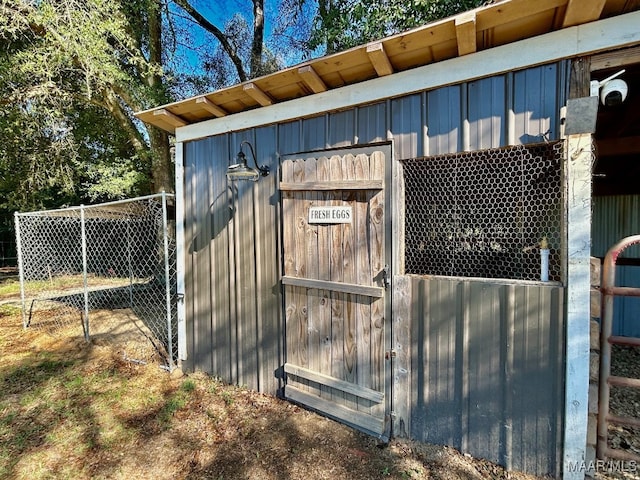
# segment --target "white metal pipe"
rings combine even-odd
[[[20,230],[19,214],[15,211],[14,216],[15,226],[18,267],[19,273],[20,286],[21,304],[22,308],[23,328],[27,328],[26,306],[25,295],[25,283],[23,263]]]

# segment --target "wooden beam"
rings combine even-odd
[[[563,28],[574,26],[598,20],[606,3],[606,0],[569,0],[562,25]]]
[[[458,48],[458,54],[461,56],[477,52],[476,31],[476,13],[472,11],[458,15],[455,19],[455,25]]]
[[[608,52],[592,56],[590,67],[591,71],[595,71],[619,67],[623,67],[631,64],[640,63],[640,45],[639,47],[635,47]]]
[[[269,106],[274,103],[272,99],[257,86],[252,82],[243,85],[243,91],[247,94],[262,106]]]
[[[153,113],[155,117],[161,117],[167,123],[175,127],[182,127],[188,125],[187,121],[177,115],[174,114],[163,108],[164,109],[155,110]]]
[[[371,401],[375,403],[382,403],[384,400],[384,393],[327,375],[302,367],[288,363],[284,363],[284,371],[289,374],[312,381],[321,385],[342,391]]]
[[[311,65],[307,65],[299,68],[298,73],[305,85],[309,87],[313,93],[320,93],[328,90],[327,86]]]
[[[382,42],[376,42],[367,45],[366,52],[375,70],[380,77],[392,74],[394,71],[393,67],[386,53]]]
[[[200,106],[217,117],[222,117],[227,115],[229,113],[211,101],[207,98],[203,96],[196,98],[196,104]]]
[[[326,399],[321,398],[301,390],[290,385],[286,385],[284,390],[285,398],[304,405],[312,409],[323,413],[331,417],[342,421],[354,427],[371,433],[380,437],[384,430],[384,419],[374,417],[364,412],[356,411],[342,405]]]
[[[279,189],[283,191],[324,191],[347,190],[378,190],[383,189],[384,185],[382,180],[373,180],[353,181],[345,180],[343,181],[326,181],[304,182],[281,182],[279,185]]]
[[[640,136],[635,136],[633,137],[623,137],[597,140],[597,153],[599,157],[610,156],[635,155],[640,153]]]
[[[319,289],[335,291],[345,293],[368,296],[376,298],[382,298],[384,295],[384,291],[381,287],[360,285],[342,282],[313,279],[289,276],[283,276],[281,284],[313,289]]]
[[[591,58],[587,56],[583,57],[579,57],[571,60],[571,69],[569,83],[569,98],[572,99],[589,96],[590,94],[591,66]]]

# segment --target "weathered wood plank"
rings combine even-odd
[[[318,317],[319,297],[317,289],[308,289],[306,293],[307,317],[307,328],[305,332],[301,332],[302,335],[306,334],[306,340],[309,368],[317,371],[319,368],[319,357],[320,345],[318,325]],[[308,214],[309,208],[317,204],[318,197],[319,193],[314,191],[306,191],[304,194],[304,211],[305,215],[304,222],[306,250],[306,265],[307,271],[306,275],[310,278],[317,278],[319,270],[318,241],[317,234],[318,230],[318,226],[308,224]],[[317,159],[312,157],[306,159],[304,164],[305,168],[305,181],[309,181],[314,182],[317,178]],[[320,395],[320,391],[319,386],[309,385],[309,392],[315,395]]]
[[[360,191],[356,193],[354,209],[354,222],[356,265],[356,283],[360,285],[372,285],[371,264],[369,252],[368,217],[368,202],[371,192]],[[359,386],[370,387],[372,383],[371,378],[371,299],[363,296],[357,296],[356,301],[357,363],[358,367],[356,380]],[[370,175],[370,168],[369,157],[364,154],[358,154],[355,159],[354,167],[356,180],[367,180]],[[368,410],[368,406],[359,401],[358,410]]]
[[[344,296],[341,292],[331,291],[331,331],[332,347],[331,370],[331,376],[341,378],[344,372],[344,352],[342,346],[343,342],[344,320]],[[342,225],[337,224],[331,226],[330,270],[330,281],[337,283],[343,283],[342,236]],[[340,156],[335,155],[330,158],[330,176],[331,180],[342,180],[342,164]],[[332,393],[332,401],[338,401],[344,398],[343,394]],[[342,199],[337,197],[332,200],[332,205],[338,206],[342,204]]]
[[[294,246],[295,268],[296,275],[305,277],[307,272],[306,237],[306,213],[303,193],[294,194],[294,217],[293,221],[294,227]],[[296,364],[304,366],[308,366],[308,359],[307,352],[308,344],[307,337],[308,313],[306,292],[299,289],[294,289],[293,291],[297,314],[295,329],[294,334],[297,347],[297,356],[293,358]],[[303,182],[306,174],[304,160],[299,159],[294,161],[294,165],[293,176],[294,182]]]
[[[344,379],[353,383],[357,382],[356,372],[358,367],[357,362],[356,318],[357,296],[349,293],[345,295],[345,307],[344,312],[345,326],[343,343],[345,363]],[[345,283],[356,284],[355,232],[352,223],[347,223],[342,225],[343,231],[343,277]],[[351,181],[355,180],[355,156],[349,153],[342,158],[343,179]],[[343,202],[353,208],[357,191],[348,190],[342,192]],[[351,395],[345,394],[345,404],[349,407],[357,410],[358,404],[358,399]]]
[[[283,266],[285,275],[295,275],[295,259],[294,255],[295,241],[295,235],[293,221],[295,214],[295,200],[292,192],[283,192],[282,196],[283,210],[282,234],[283,242]],[[297,308],[294,297],[294,287],[285,285],[284,292],[285,309],[286,353],[291,358],[297,358],[297,347],[294,334],[296,326]],[[286,159],[282,163],[281,167],[283,180],[293,181],[293,170],[294,164],[293,160]]]
[[[373,196],[369,203],[369,226],[371,269],[372,278],[381,278],[385,263],[385,232],[384,191],[380,191]],[[385,310],[384,297],[373,302],[371,308],[371,332],[372,380],[371,389],[380,390],[384,389],[385,373],[384,353],[385,347]],[[385,158],[383,152],[374,152],[370,159],[370,177],[374,179],[384,178]]]
[[[306,191],[311,190],[322,191],[345,190],[380,190],[384,188],[384,184],[383,180],[374,180],[360,181],[346,180],[340,181],[336,180],[324,181],[316,181],[312,182],[308,181],[291,183],[293,182],[286,182],[283,180],[279,185],[279,189],[283,191]]]
[[[410,404],[412,387],[410,383],[411,361],[411,340],[410,335],[412,290],[411,279],[407,276],[394,276],[394,283],[393,308],[394,313],[393,346],[396,351],[396,357],[393,363],[394,388],[393,403],[396,416],[394,423],[394,431],[398,436],[408,437],[410,433]]]
[[[327,374],[331,373],[331,302],[329,289],[319,288],[318,291],[319,300],[318,309],[318,322],[319,338],[321,343],[321,347],[319,352],[318,367],[320,373]],[[322,280],[326,281],[330,280],[330,226],[326,225],[319,225],[317,230],[318,236],[318,280]],[[317,159],[316,172],[318,181],[324,181],[329,179],[330,171],[329,159],[324,156]],[[325,192],[317,194],[320,202],[329,203],[334,194],[331,192]],[[327,389],[321,386],[321,396],[324,398],[330,398],[331,394]]]
[[[382,434],[384,426],[383,419],[374,417],[361,412],[355,411],[343,406],[309,394],[292,386],[288,385],[285,388],[285,397],[291,400],[305,405],[317,411],[344,422],[356,428],[378,436]]]
[[[301,367],[289,363],[285,363],[284,368],[285,372],[289,374],[304,378],[323,385],[352,394],[356,396],[370,401],[376,403],[382,403],[384,400],[384,393],[346,381],[329,376],[307,368]]]
[[[356,382],[356,370],[357,366],[356,349],[356,325],[355,314],[356,298],[350,293],[345,296],[345,317],[344,348],[345,366],[344,379],[351,382]],[[343,224],[343,278],[345,283],[352,284],[356,284],[355,233],[352,223]],[[355,157],[351,154],[347,154],[342,159],[343,177],[348,180],[355,180]],[[342,193],[343,201],[352,207],[355,202],[355,192],[348,191]]]
[[[312,289],[316,288],[329,290],[335,292],[348,294],[363,295],[375,298],[382,298],[384,295],[384,288],[373,286],[366,286],[348,283],[297,277],[291,276],[283,276],[281,280],[283,284]]]

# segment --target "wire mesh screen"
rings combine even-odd
[[[76,330],[96,344],[116,344],[127,358],[142,361],[148,361],[159,356],[171,368],[177,358],[176,297],[176,267],[174,235],[169,233],[167,218],[166,194],[120,202],[48,211],[15,214],[25,326],[45,329],[52,334],[70,333]]]
[[[529,280],[541,280],[541,246],[547,244],[549,252],[548,280],[561,281],[561,264],[560,251],[562,216],[562,170],[563,142],[556,142],[403,160],[405,187],[405,271],[410,274]]]

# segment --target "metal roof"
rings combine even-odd
[[[311,60],[256,79],[135,114],[140,120],[174,134],[176,128],[334,89],[421,66],[480,51],[558,30],[640,10],[640,0],[504,0],[373,42],[331,55]]]

